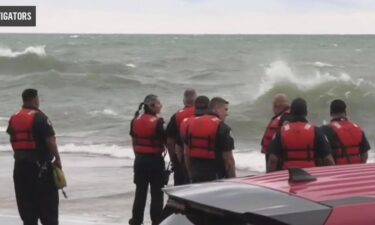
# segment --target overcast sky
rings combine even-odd
[[[2,0],[0,5],[37,5],[37,26],[32,28],[0,27],[0,32],[36,32],[59,33],[185,33],[254,34],[375,34],[375,0],[36,0]]]

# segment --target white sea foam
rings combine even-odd
[[[119,114],[113,110],[111,109],[104,109],[102,110],[97,110],[89,112],[89,114],[93,116],[100,115],[114,116],[118,116]]]
[[[80,36],[76,34],[74,35],[70,35],[69,38],[75,38],[73,39],[78,38],[80,37]]]
[[[314,75],[308,76],[304,74],[303,76],[299,76],[292,71],[291,67],[285,62],[280,60],[271,63],[270,65],[265,68],[265,74],[260,83],[259,88],[257,93],[254,97],[254,100],[265,94],[274,87],[279,84],[291,84],[295,86],[302,91],[310,90],[322,84],[329,82],[342,82],[349,83],[356,86],[360,86],[364,79],[358,79],[354,80],[351,76],[345,73],[341,73],[336,76],[329,73],[320,73],[318,70]]]
[[[85,145],[68,144],[59,146],[59,151],[62,153],[83,153],[90,154],[107,156],[111,157],[118,158],[134,159],[134,153],[132,147],[128,146],[122,146],[105,144],[89,145]],[[265,160],[264,155],[257,151],[253,150],[249,151],[234,151],[234,156],[237,169],[258,172],[265,172]],[[2,144],[0,147],[0,151],[4,152],[10,152],[12,147],[8,144]],[[375,162],[375,153],[370,151],[369,156],[369,162]],[[167,163],[169,161],[169,157],[167,155],[166,159]]]
[[[132,64],[133,63],[130,63],[126,64],[127,67],[132,68],[136,68],[136,65]]]
[[[25,49],[22,51],[13,51],[12,49],[8,48],[0,48],[0,57],[5,57],[14,58],[22,55],[33,54],[40,56],[45,56],[46,54],[45,49],[45,45],[41,46],[30,46]]]
[[[314,62],[313,65],[317,67],[334,67],[334,65],[328,63],[322,62],[316,61],[318,62]]]

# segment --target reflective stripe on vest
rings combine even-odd
[[[14,151],[18,151],[22,150],[33,151],[37,150],[37,146],[33,134],[33,127],[35,116],[38,111],[31,109],[27,109],[23,108],[12,116],[10,120],[10,124],[11,134],[10,133],[11,144]]]
[[[311,167],[315,166],[314,155],[315,131],[315,127],[309,123],[303,122],[295,122],[282,126],[281,131],[281,140],[283,151],[283,157],[284,163],[283,165],[284,169],[293,168],[300,168]]]
[[[273,139],[275,134],[279,130],[282,125],[281,123],[281,119],[284,115],[289,114],[289,110],[287,110],[272,120],[271,120],[267,126],[267,127],[263,136],[261,146],[262,144],[262,148],[261,152],[264,153],[268,153],[269,149],[269,146]]]
[[[205,115],[201,116],[192,118],[189,124],[188,133],[187,132],[188,138],[188,143],[189,149],[188,149],[190,157],[194,158],[203,159],[215,159],[216,136],[218,128],[222,121],[215,116],[211,115]]]
[[[133,146],[135,153],[146,154],[160,154],[164,151],[163,140],[158,136],[157,131],[157,126],[159,122],[160,118],[156,116],[148,114],[142,114],[133,121],[133,125],[132,129],[133,133],[132,142],[133,140]]]
[[[335,159],[336,164],[342,165],[343,164],[352,164],[361,163],[360,148],[360,144],[362,140],[363,136],[362,130],[359,127],[359,126],[349,121],[343,120],[341,121],[337,121],[331,122],[330,126],[334,131],[338,139],[336,143],[333,143],[334,147],[334,153],[333,155]]]

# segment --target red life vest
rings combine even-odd
[[[216,136],[219,125],[223,122],[219,118],[213,115],[202,115],[204,116],[195,117],[190,119],[188,130],[188,139],[189,153],[190,157],[194,158],[203,159],[215,159],[215,154]]]
[[[282,126],[281,131],[281,141],[284,155],[283,160],[283,169],[294,168],[315,167],[314,154],[315,132],[315,127],[309,123],[303,122],[294,122]]]
[[[346,164],[352,164],[361,163],[360,146],[363,136],[362,130],[360,129],[358,125],[346,120],[336,121],[331,122],[330,126],[336,134],[338,139],[338,143],[335,143],[334,154],[335,161],[337,165]]]
[[[186,118],[181,122],[179,132],[180,132],[180,136],[182,140],[185,140],[188,127],[189,127],[189,123],[193,120],[191,119],[194,119],[194,117],[189,117],[187,118]]]
[[[160,118],[156,116],[148,114],[143,114],[134,119],[132,126],[133,136],[132,135],[133,146],[135,153],[144,154],[161,154],[164,150],[163,140],[157,134],[157,126],[159,122]]]
[[[37,150],[37,145],[33,135],[33,128],[34,120],[35,116],[38,111],[36,110],[23,108],[18,112],[13,115],[10,120],[11,137],[10,139],[12,147],[14,151],[33,151]]]
[[[186,107],[182,109],[177,112],[175,117],[176,119],[176,123],[178,130],[179,128],[181,123],[184,119],[189,117],[194,116],[195,112],[195,107],[193,106],[189,106],[191,107]]]
[[[262,148],[261,152],[266,154],[269,152],[269,148],[271,141],[272,143],[273,138],[276,133],[280,128],[282,126],[281,121],[282,123],[281,119],[284,115],[289,114],[290,111],[288,110],[286,111],[285,111],[275,118],[270,121],[266,129],[262,139],[262,143],[261,144]]]

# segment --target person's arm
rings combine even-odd
[[[220,157],[222,160],[223,165],[225,172],[226,178],[231,178],[236,176],[235,160],[234,159],[233,155],[234,143],[234,139],[232,136],[231,128],[227,125],[223,123],[219,126],[216,138],[216,150],[217,158],[220,162]]]
[[[362,140],[360,146],[361,163],[366,163],[368,159],[368,152],[371,148],[369,143],[366,137],[364,132],[362,130]]]
[[[227,178],[231,178],[236,177],[235,161],[233,155],[232,151],[226,151],[222,153],[222,155],[223,159]]]
[[[363,152],[365,153],[361,153],[361,163],[366,163],[368,159],[368,152]]]
[[[176,140],[177,125],[176,122],[175,113],[170,119],[169,123],[167,125],[166,130],[165,132],[167,137],[166,140],[166,145],[170,159],[172,163],[172,167],[175,162],[176,162],[177,158],[175,150]]]
[[[175,146],[175,153],[177,161],[180,163],[183,161],[184,157],[184,148],[181,146],[177,144]]]
[[[280,131],[277,131],[273,139],[270,144],[269,149],[269,154],[270,154],[267,165],[266,166],[266,171],[267,173],[276,171],[278,170],[279,160],[281,159],[282,151],[283,151],[281,143]]]
[[[316,145],[316,149],[317,157],[322,159],[322,163],[324,166],[335,165],[335,163],[333,157],[331,153],[331,148],[327,138],[320,128],[315,128],[315,133],[316,137],[315,141]]]
[[[62,169],[62,165],[60,156],[57,145],[55,133],[51,121],[41,112],[36,115],[35,121],[36,119],[35,129],[36,127],[36,132],[39,136],[44,138],[45,140],[46,145],[47,149],[54,158],[53,164],[61,169]]]
[[[175,140],[173,138],[169,137],[167,137],[166,145],[170,159],[172,163],[172,164],[177,161],[176,151],[175,146],[176,148]]]
[[[277,170],[278,160],[279,160],[277,155],[276,155],[272,153],[270,153],[269,159],[267,165],[267,173],[276,171]]]
[[[48,149],[54,157],[54,159],[53,164],[61,169],[62,169],[62,165],[61,160],[58,149],[56,141],[56,139],[55,135],[53,135],[46,138],[47,147]]]
[[[192,177],[191,167],[190,158],[190,156],[188,150],[188,146],[184,143],[184,160],[186,169],[189,179],[190,181]]]
[[[322,159],[324,160],[322,161],[324,166],[336,165],[335,164],[335,163],[332,155],[330,154],[326,156]]]

